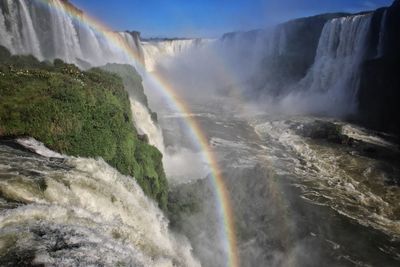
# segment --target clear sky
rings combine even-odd
[[[226,32],[259,28],[285,21],[294,18],[329,12],[357,12],[390,5],[394,0],[69,0],[74,4],[112,28],[118,30],[139,30],[144,37],[216,37]]]

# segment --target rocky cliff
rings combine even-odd
[[[362,67],[358,100],[359,102],[359,117],[362,123],[369,127],[376,128],[376,129],[400,134],[400,114],[399,110],[400,90],[400,16],[400,1],[396,0],[391,7],[380,9],[374,12],[371,24],[371,31],[368,49],[368,55]]]

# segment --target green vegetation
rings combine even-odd
[[[142,79],[133,66],[124,64],[108,64],[100,68],[104,70],[116,74],[122,78],[124,85],[126,91],[128,92],[129,96],[137,100],[146,107],[149,111],[153,120],[153,121],[157,122],[157,114],[151,111],[149,107],[147,97],[144,92],[144,89],[142,85]]]
[[[30,136],[40,141],[53,150],[73,156],[92,157],[100,157],[124,174],[134,176],[146,194],[155,199],[162,209],[166,209],[168,187],[162,164],[162,154],[154,147],[139,139],[137,132],[133,125],[128,94],[124,89],[122,79],[116,75],[99,69],[92,69],[85,72],[80,70],[74,65],[66,64],[60,60],[55,60],[54,63],[40,62],[31,56],[11,56],[5,48],[0,47],[0,137],[11,137]]]
[[[167,215],[170,221],[170,226],[175,229],[182,229],[183,227],[184,219],[188,217],[201,211],[202,208],[201,203],[202,196],[201,192],[203,192],[198,188],[203,188],[203,181],[198,181],[198,182],[186,184],[179,185],[178,187],[171,188],[168,195],[168,210]]]

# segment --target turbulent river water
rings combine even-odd
[[[182,119],[194,115],[204,130],[211,146],[215,151],[230,195],[234,212],[241,266],[396,266],[400,265],[399,180],[399,148],[385,135],[368,131],[357,126],[332,119],[300,116],[275,116],[263,114],[240,116],[238,112],[228,113],[224,105],[193,104],[193,114],[180,114],[165,110],[158,110],[169,158],[182,176],[172,174],[170,195],[181,203],[196,206],[190,211],[182,211],[179,216],[168,219],[143,193],[132,178],[121,175],[100,159],[90,159],[66,157],[47,150],[34,140],[4,141],[0,144],[0,226],[0,265],[8,266],[36,264],[76,266],[226,266],[226,252],[221,240],[221,225],[217,218],[214,189],[203,161],[198,161],[199,152],[192,144]],[[33,149],[43,155],[34,154],[19,145]]]
[[[275,116],[263,114],[245,116],[223,114],[239,114],[221,105],[201,105],[194,106],[194,112],[185,116],[195,116],[205,130],[211,145],[216,152],[219,164],[223,170],[226,184],[233,204],[242,266],[396,266],[400,265],[399,218],[399,147],[390,142],[388,136],[371,132],[351,124],[326,118],[298,116]],[[172,189],[179,198],[200,202],[198,211],[180,218],[178,227],[190,240],[198,257],[204,266],[224,266],[218,231],[218,223],[215,219],[215,207],[212,184],[209,179],[194,181],[182,181]],[[183,138],[185,130],[178,131],[183,117],[165,111],[160,120],[165,132],[167,146],[175,146],[191,143]]]
[[[121,175],[102,160],[64,157],[47,150],[32,140],[22,141],[49,158],[24,150],[14,142],[3,140],[0,145],[0,266],[175,266],[200,266],[191,254],[191,248],[185,238],[173,234],[168,227],[168,221],[155,203],[145,196],[141,189],[132,178]]]
[[[132,64],[136,66],[145,83],[147,74],[165,78],[183,100],[188,94],[197,101],[186,101],[193,113],[185,114],[169,110],[166,106],[174,103],[153,103],[152,109],[157,111],[163,134],[154,122],[148,109],[132,98],[131,105],[136,128],[164,153],[164,163],[171,187],[170,200],[182,208],[167,216],[142,191],[132,177],[123,176],[100,159],[73,158],[49,151],[33,139],[0,141],[0,266],[226,266],[227,259],[213,183],[208,175],[210,170],[202,159],[202,152],[193,142],[186,118],[195,116],[215,153],[232,203],[241,266],[400,266],[400,155],[398,142],[386,134],[373,132],[339,120],[307,116],[278,116],[241,110],[243,93],[252,95],[254,84],[265,93],[265,101],[260,101],[264,110],[286,114],[329,114],[336,117],[352,114],[357,108],[360,67],[365,61],[376,14],[369,13],[333,18],[326,21],[315,41],[315,58],[301,75],[288,84],[282,82],[291,79],[287,65],[279,76],[274,63],[311,49],[309,43],[297,46],[302,41],[290,41],[304,22],[286,23],[272,29],[230,34],[216,40],[141,40],[138,32],[101,32],[65,12],[65,1],[4,1],[0,2],[0,43],[14,54],[31,54],[42,60],[59,58],[84,68],[103,65],[110,62]],[[385,57],[386,27],[391,11],[385,10],[380,19],[379,39],[373,57]],[[136,54],[139,62],[132,62],[124,50],[128,49]],[[146,87],[150,102],[155,102],[152,90],[151,85]],[[115,40],[127,44],[122,47],[115,47]],[[233,99],[219,99],[220,95],[230,95]],[[84,13],[70,6],[72,13]]]

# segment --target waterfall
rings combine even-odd
[[[283,28],[278,31],[277,31],[279,35],[279,45],[278,47],[279,51],[279,55],[283,55],[284,54],[286,50],[287,40],[287,35],[284,27],[281,27]]]
[[[55,158],[48,158],[0,144],[0,173],[2,177],[0,185],[0,206],[2,211],[0,215],[0,266],[34,265],[47,266],[189,266],[201,266],[192,256],[191,247],[185,239],[172,233],[169,229],[167,220],[162,212],[153,201],[146,197],[142,190],[132,177],[123,176],[102,160],[69,157]],[[43,152],[44,146],[28,140],[32,147],[36,145]]]
[[[137,64],[129,58],[122,49],[118,47],[107,39],[101,33],[97,32],[91,27],[83,23],[77,21],[62,11],[64,3],[60,0],[51,0],[51,4],[57,8],[52,8],[50,4],[38,3],[36,1],[14,0],[0,0],[0,7],[4,7],[4,10],[0,10],[0,44],[9,49],[12,54],[31,54],[41,60],[45,59],[52,60],[56,58],[60,58],[66,62],[75,64],[83,68],[87,68],[95,66],[100,66],[110,63],[130,64],[137,68]],[[162,134],[158,126],[150,124],[148,120],[150,115],[148,110],[135,103],[132,107],[132,112],[141,116],[141,118],[136,119],[135,123],[138,128],[149,137],[151,144],[156,145],[159,149],[163,150]],[[115,37],[120,38],[132,49],[136,51],[139,55],[143,54],[138,32],[115,32]],[[184,50],[184,41],[171,50]],[[165,48],[166,52],[172,49]]]
[[[16,53],[16,52],[25,53],[37,53],[36,56],[40,57],[40,52],[39,54],[36,35],[32,28],[32,21],[29,13],[26,6],[26,2],[24,1],[3,0],[3,5],[7,5],[7,13],[3,11],[0,18],[0,24],[3,29],[0,30],[2,38],[0,40],[0,44],[8,48],[11,52]],[[21,28],[18,26],[21,24],[25,24],[25,26]]]
[[[379,34],[379,39],[377,49],[377,58],[383,57],[384,55],[385,36],[385,32],[387,19],[387,14],[388,10],[386,9],[385,9],[382,16],[381,21],[380,29]]]
[[[99,56],[99,51],[104,51],[101,44],[101,37],[96,34],[91,28],[85,25],[81,25],[79,29],[78,34],[81,45],[81,49],[82,53],[84,56],[84,60],[89,62],[89,61],[94,65],[101,65],[102,63],[102,57]],[[103,54],[103,58],[106,57],[107,54]]]
[[[154,146],[158,148],[164,154],[164,143],[162,133],[160,127],[155,123],[151,117],[147,108],[137,100],[130,98],[132,114],[136,129],[138,130],[139,134],[145,134],[149,139],[149,143]]]
[[[139,54],[142,58],[142,62],[143,60],[143,52],[142,45],[140,39],[140,34],[137,32],[121,32],[118,34],[120,34],[129,47],[135,48],[135,50],[137,50]]]
[[[6,30],[5,18],[3,14],[0,9],[0,41],[2,45],[6,47],[11,51],[12,43],[11,37],[7,31]]]
[[[0,44],[6,47],[14,54],[31,54],[40,59],[52,60],[56,58],[60,58],[66,62],[75,64],[82,67],[82,60],[91,66],[97,66],[104,65],[108,63],[119,63],[136,65],[124,53],[121,48],[117,47],[102,35],[89,26],[74,20],[73,18],[62,11],[64,3],[60,0],[51,0],[49,4],[39,3],[35,1],[15,0],[1,0],[1,6],[5,7],[0,14]],[[139,35],[135,36],[131,33],[124,33],[115,33],[116,37],[119,35],[128,45],[131,49],[136,50],[140,54],[140,46]]]
[[[206,39],[185,39],[183,40],[168,40],[146,41],[142,42],[143,51],[146,68],[149,72],[154,71],[157,64],[165,58],[173,57],[182,53],[188,52],[192,49],[201,47],[210,41]]]
[[[23,27],[22,38],[24,41],[24,47],[26,52],[36,55],[37,59],[42,59],[42,56],[40,48],[40,44],[36,33],[33,27],[33,23],[27,7],[25,2],[23,2],[25,1],[19,2],[21,8],[20,9],[21,23],[27,27]]]
[[[326,23],[321,34],[314,63],[304,79],[293,90],[299,90],[298,87],[303,91],[301,93],[309,96],[317,103],[311,103],[318,107],[318,111],[322,111],[335,113],[339,112],[343,114],[354,111],[357,103],[356,98],[359,82],[359,73],[360,65],[364,59],[372,14],[366,14],[332,19]]]
[[[78,38],[77,32],[70,17],[65,15],[61,12],[63,4],[59,1],[52,1],[56,7],[51,13],[52,33],[54,42],[53,43],[54,47],[55,55],[68,62],[76,62],[76,59],[82,58],[82,55]],[[62,36],[62,38],[59,37]]]

